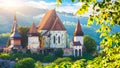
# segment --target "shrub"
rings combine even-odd
[[[52,56],[48,56],[50,55],[44,57],[44,62],[51,62],[55,60],[56,58]]]
[[[61,48],[59,48],[56,50],[55,51],[54,53],[56,57],[63,57],[63,50]]]
[[[62,62],[72,61],[71,60],[71,58],[67,57],[63,58],[59,58],[54,61],[54,63],[59,64]]]
[[[88,62],[84,59],[79,60],[75,61],[72,67],[75,68],[85,68],[86,66],[86,62]]]
[[[35,64],[35,68],[43,68],[43,66],[41,62],[39,61],[38,60]]]
[[[58,65],[54,64],[56,63],[52,63],[50,64],[45,66],[44,68],[58,68]]]
[[[35,62],[36,61],[31,58],[23,58],[25,59],[20,60],[16,63],[15,68],[34,68],[35,66],[34,64]]]
[[[72,63],[68,61],[66,62],[64,62],[60,63],[58,68],[72,68]]]
[[[11,55],[7,53],[1,53],[0,56],[1,59],[11,59]]]

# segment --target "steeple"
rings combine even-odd
[[[18,32],[17,27],[18,29],[18,25],[16,21],[18,20],[16,20],[16,16],[15,14],[14,19],[12,29],[12,33],[10,37],[11,38],[21,38],[21,36]]]
[[[78,18],[78,22],[74,32],[74,36],[83,36],[84,35],[82,31],[82,30],[79,19]]]
[[[34,22],[33,22],[31,26],[29,31],[29,35],[36,35],[34,36],[38,35],[37,28]]]
[[[16,17],[16,13],[13,18],[13,23],[11,33],[13,33],[15,25],[17,27],[18,26]]]

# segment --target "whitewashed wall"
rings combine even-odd
[[[31,51],[35,52],[33,51],[37,51],[38,48],[40,48],[39,44],[40,46],[39,37],[37,36],[31,36],[33,37],[28,37],[28,47]]]

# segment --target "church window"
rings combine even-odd
[[[75,56],[77,56],[77,49],[75,49]]]
[[[58,38],[58,43],[60,43],[60,35]]]
[[[79,56],[81,56],[81,49],[79,49]]]
[[[53,42],[55,45],[55,40],[56,40],[54,35]]]

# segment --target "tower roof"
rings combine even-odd
[[[45,15],[41,21],[38,27],[38,30],[66,30],[64,26],[56,13],[55,9],[51,10],[49,10]],[[58,26],[59,25],[59,27],[55,27]]]
[[[21,38],[21,35],[19,34],[17,29],[18,25],[16,21],[16,16],[14,16],[14,20],[12,28],[12,35],[11,33],[10,38]]]
[[[13,18],[13,23],[11,33],[13,33],[15,25],[18,26],[16,16],[15,14]]]
[[[78,22],[74,32],[74,36],[83,36],[84,35],[82,31],[81,24],[80,26],[80,21],[78,19]]]
[[[37,28],[34,22],[33,22],[30,28],[29,33],[29,34],[33,35],[37,35],[38,34],[37,29]]]

